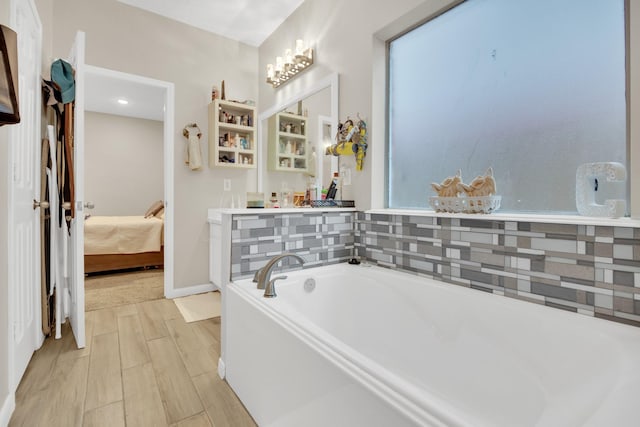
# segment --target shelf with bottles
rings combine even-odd
[[[244,152],[243,150],[235,151],[232,149],[228,150],[222,147],[218,152],[219,157],[216,166],[223,167],[246,168],[255,168],[254,153],[252,152]]]
[[[256,138],[255,115],[255,107],[237,102],[221,100],[216,100],[209,104],[209,167],[255,168],[257,163]]]
[[[306,172],[308,169],[308,162],[309,148],[306,133],[307,129],[306,125],[307,117],[289,113],[282,112],[272,116],[269,120],[269,132],[268,165],[270,170],[279,171]]]
[[[296,171],[298,172],[307,170],[307,156],[287,155],[278,155],[278,163],[279,167],[278,170],[283,171]]]

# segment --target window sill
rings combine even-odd
[[[614,218],[590,217],[575,215],[553,215],[531,214],[505,213],[479,214],[460,214],[446,213],[424,210],[396,209],[372,209],[364,212],[372,214],[401,215],[466,219],[497,221],[532,222],[541,223],[568,224],[582,225],[605,226],[640,228],[640,220],[628,218]]]

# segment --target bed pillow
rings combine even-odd
[[[163,209],[164,205],[162,200],[158,200],[151,205],[144,215],[145,219],[151,217],[155,215],[162,209]]]

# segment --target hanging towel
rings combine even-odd
[[[201,147],[200,146],[199,137],[196,135],[190,135],[188,144],[189,146],[189,166],[191,170],[197,170],[201,169],[202,165]]]
[[[191,170],[200,170],[202,166],[202,157],[200,143],[201,132],[196,123],[186,125],[183,131],[183,135],[188,139],[186,150],[185,163],[188,164]]]

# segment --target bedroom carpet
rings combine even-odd
[[[173,299],[184,319],[187,323],[199,321],[221,316],[221,307],[220,292],[210,292]]]
[[[85,277],[85,311],[90,311],[153,300],[164,298],[164,279],[163,281],[164,270],[151,270],[126,272],[104,275],[98,275]]]

